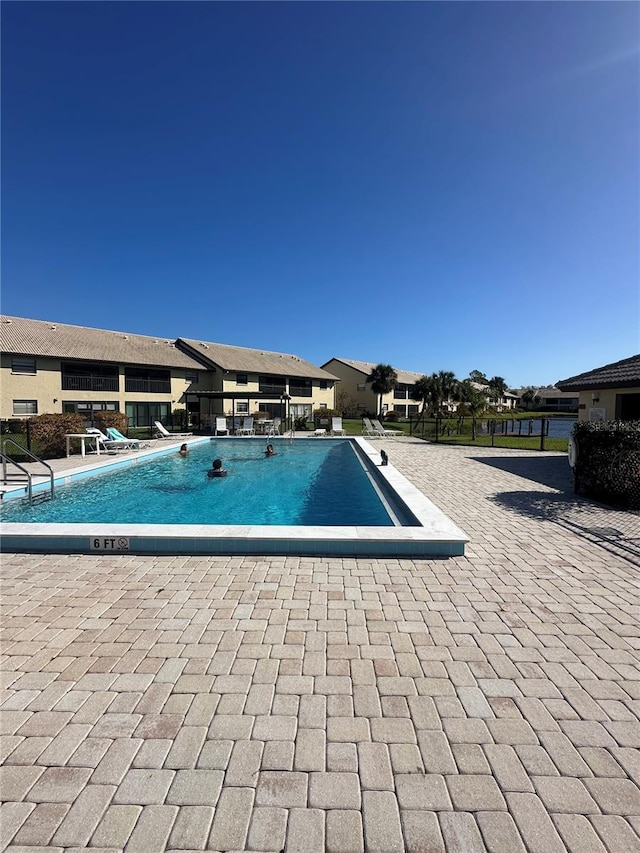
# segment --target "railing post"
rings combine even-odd
[[[31,452],[31,438],[30,421],[29,418],[26,422],[26,445],[27,449]]]
[[[540,450],[543,451],[545,450],[545,423],[546,419],[541,417],[540,443]]]

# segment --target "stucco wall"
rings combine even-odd
[[[581,391],[579,395],[579,402],[580,406],[578,416],[580,421],[585,421],[598,419],[607,420],[615,419],[616,415],[616,396],[626,394],[640,394],[640,387],[636,388],[631,388]],[[603,409],[603,415],[599,418],[599,414]]]

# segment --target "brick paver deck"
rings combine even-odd
[[[640,518],[574,499],[565,458],[552,454],[444,447],[400,439],[383,443],[393,463],[472,536],[465,557],[440,560],[3,555],[0,809],[0,849],[16,851],[287,851],[518,853],[632,853],[640,850],[640,570]]]

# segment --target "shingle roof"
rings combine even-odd
[[[328,361],[334,360],[338,361],[357,370],[367,377],[377,365],[376,363],[371,363],[355,360],[336,357]],[[394,368],[397,374],[399,383],[412,385],[425,374],[421,373],[401,370]]]
[[[640,353],[628,358],[557,382],[556,386],[562,391],[579,390],[586,390],[604,388],[640,387]]]
[[[139,365],[153,365],[191,369],[202,368],[201,364],[175,346],[175,341],[133,334],[44,321],[1,315],[0,320],[0,349],[8,354],[114,362]]]
[[[198,357],[224,370],[305,378],[313,378],[336,381],[335,376],[319,367],[294,355],[235,346],[184,338],[179,338],[177,344]]]

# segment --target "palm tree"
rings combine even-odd
[[[366,381],[371,384],[372,390],[378,397],[378,415],[382,414],[382,396],[394,390],[398,383],[398,377],[394,368],[391,365],[379,364],[373,368]]]
[[[493,376],[488,382],[489,386],[497,392],[499,396],[503,396],[507,389],[507,385],[505,379],[499,376]]]
[[[525,407],[529,410],[536,408],[536,405],[540,398],[536,392],[536,389],[532,386],[528,386],[522,393],[520,398]]]
[[[472,439],[475,440],[476,436],[476,417],[484,412],[487,406],[486,393],[473,387],[469,379],[459,383],[458,391],[461,400],[465,405],[472,417]]]
[[[442,410],[442,405],[454,396],[456,392],[458,381],[452,371],[439,371],[434,377],[437,390],[437,411]]]
[[[494,376],[489,381],[489,391],[491,398],[495,401],[499,402],[507,390],[507,385],[505,379],[499,376]]]
[[[422,406],[418,416],[419,418],[423,417],[427,408],[433,408],[435,404],[436,388],[436,384],[433,375],[425,375],[416,381],[411,391],[411,398],[416,401],[421,402]]]

